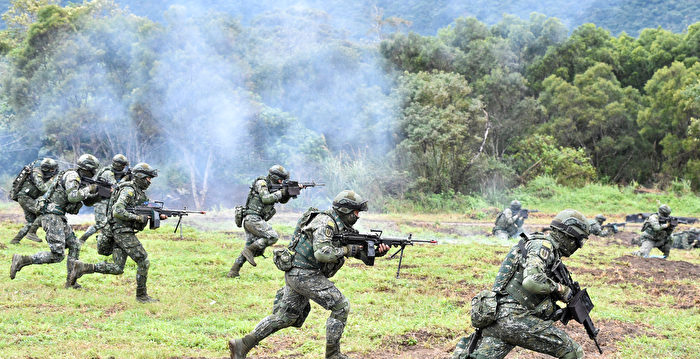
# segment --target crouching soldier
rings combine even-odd
[[[348,359],[340,350],[340,340],[345,327],[349,311],[349,302],[328,278],[332,277],[343,265],[346,257],[362,258],[367,255],[360,245],[342,245],[333,240],[334,235],[344,232],[355,232],[353,226],[359,218],[359,211],[367,211],[367,203],[356,192],[347,190],[339,193],[333,201],[332,209],[322,212],[307,212],[297,224],[293,241],[289,248],[295,253],[289,260],[286,267],[277,262],[278,268],[286,270],[285,286],[278,291],[273,309],[273,314],[265,318],[255,327],[253,331],[242,338],[229,340],[230,355],[232,359],[244,359],[248,352],[262,340],[281,329],[292,326],[301,327],[310,309],[310,299],[331,312],[326,324],[326,358],[339,359]],[[382,243],[377,249],[377,253],[384,255],[390,248]]]

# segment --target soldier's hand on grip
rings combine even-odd
[[[570,300],[572,296],[572,292],[571,288],[565,285],[558,283],[557,284],[557,292],[559,296],[563,302],[568,303]]]

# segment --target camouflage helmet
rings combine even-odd
[[[42,172],[47,173],[51,173],[57,171],[58,167],[58,163],[53,159],[49,158],[43,158],[40,164],[40,168]]]
[[[93,172],[99,168],[100,164],[98,159],[94,156],[90,154],[83,154],[78,158],[77,163],[78,168],[86,171]]]
[[[588,221],[582,213],[572,209],[565,209],[557,214],[551,222],[550,227],[554,230],[558,231],[564,235],[552,236],[558,242],[560,251],[564,256],[568,257],[579,248],[581,248],[587,239],[590,232]]]
[[[158,176],[158,171],[148,164],[143,162],[137,164],[132,168],[132,172],[135,178],[141,179],[146,178],[153,178]]]
[[[116,154],[112,159],[112,168],[118,171],[121,171],[129,165],[128,159],[127,159],[125,155],[121,154]]]
[[[351,190],[343,190],[334,198],[332,206],[336,210],[344,214],[348,214],[354,212],[355,210],[362,211],[367,211],[368,207],[367,204],[367,200],[365,200],[358,194]]]
[[[519,211],[521,208],[521,203],[517,200],[513,200],[510,204],[510,209],[514,211]]]
[[[666,217],[670,215],[671,213],[671,209],[668,205],[664,204],[662,204],[658,209],[658,213],[662,216]]]
[[[606,219],[607,218],[602,215],[603,214],[599,214],[595,216],[595,220],[599,222],[599,223],[603,223]]]
[[[280,180],[285,180],[289,178],[289,173],[283,166],[279,165],[275,165],[271,167],[270,167],[268,172],[270,172],[268,176],[272,182],[276,183]]]

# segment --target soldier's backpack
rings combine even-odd
[[[303,234],[302,232],[302,228],[313,220],[320,212],[317,208],[311,207],[303,213],[301,218],[298,221],[288,248],[278,249],[273,250],[273,261],[277,267],[279,269],[285,272],[291,270],[293,261],[294,261],[295,249]]]
[[[13,201],[17,201],[19,193],[24,183],[30,176],[36,163],[36,161],[24,166],[15,178],[12,183],[11,189],[8,195],[8,198]]]

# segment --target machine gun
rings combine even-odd
[[[414,243],[428,243],[437,244],[437,240],[413,240],[410,233],[407,238],[394,238],[386,237],[382,238],[382,230],[370,229],[371,233],[367,234],[353,233],[341,233],[333,235],[333,240],[337,241],[342,245],[346,245],[350,244],[357,245],[361,245],[367,256],[360,259],[367,265],[372,266],[376,257],[376,250],[380,244],[384,244],[390,247],[400,247],[400,249],[388,258],[392,259],[398,254],[400,255],[398,267],[395,278],[399,278],[403,255],[405,247],[409,245],[414,245]]]
[[[529,217],[529,213],[536,213],[541,211],[534,209],[520,209],[519,212],[519,214],[522,219],[526,219]]]
[[[181,222],[183,217],[192,214],[206,214],[206,211],[188,211],[186,208],[182,210],[173,210],[164,208],[164,202],[160,201],[155,201],[151,202],[144,202],[141,206],[127,207],[126,210],[131,213],[139,215],[144,215],[149,216],[149,229],[156,229],[160,227],[160,216],[163,215],[169,218],[177,216],[178,220],[173,233],[177,232],[178,228],[180,228],[180,236],[182,239],[182,229]]]
[[[325,186],[325,183],[317,183],[313,181],[309,182],[300,182],[293,180],[285,180],[280,184],[276,184],[274,183],[270,185],[270,189],[273,191],[284,189],[288,196],[295,198],[300,194],[301,190],[306,188],[315,187]]]
[[[572,297],[568,302],[566,307],[557,311],[557,315],[559,315],[561,322],[565,325],[572,319],[583,325],[590,339],[592,339],[600,353],[602,354],[602,350],[597,341],[597,336],[600,330],[595,327],[589,314],[594,306],[585,288],[582,291],[578,283],[573,281],[569,272],[563,263],[559,261],[552,271],[555,278],[555,282],[568,286],[572,292]]]
[[[81,184],[95,184],[97,187],[98,198],[99,197],[102,199],[110,198],[112,190],[112,184],[103,179],[104,178],[98,177],[97,179],[93,179],[89,177],[81,177]]]
[[[693,217],[676,217],[670,216],[668,217],[659,217],[660,223],[667,223],[669,218],[673,223],[675,219],[676,224],[692,224],[696,223],[700,219]],[[630,214],[626,216],[625,221],[633,223],[641,223],[645,221],[649,216],[654,213],[637,213],[635,214]]]
[[[610,228],[614,233],[620,232],[619,231],[618,227],[625,227],[627,223],[623,222],[621,223],[608,223],[601,226],[602,229]]]

